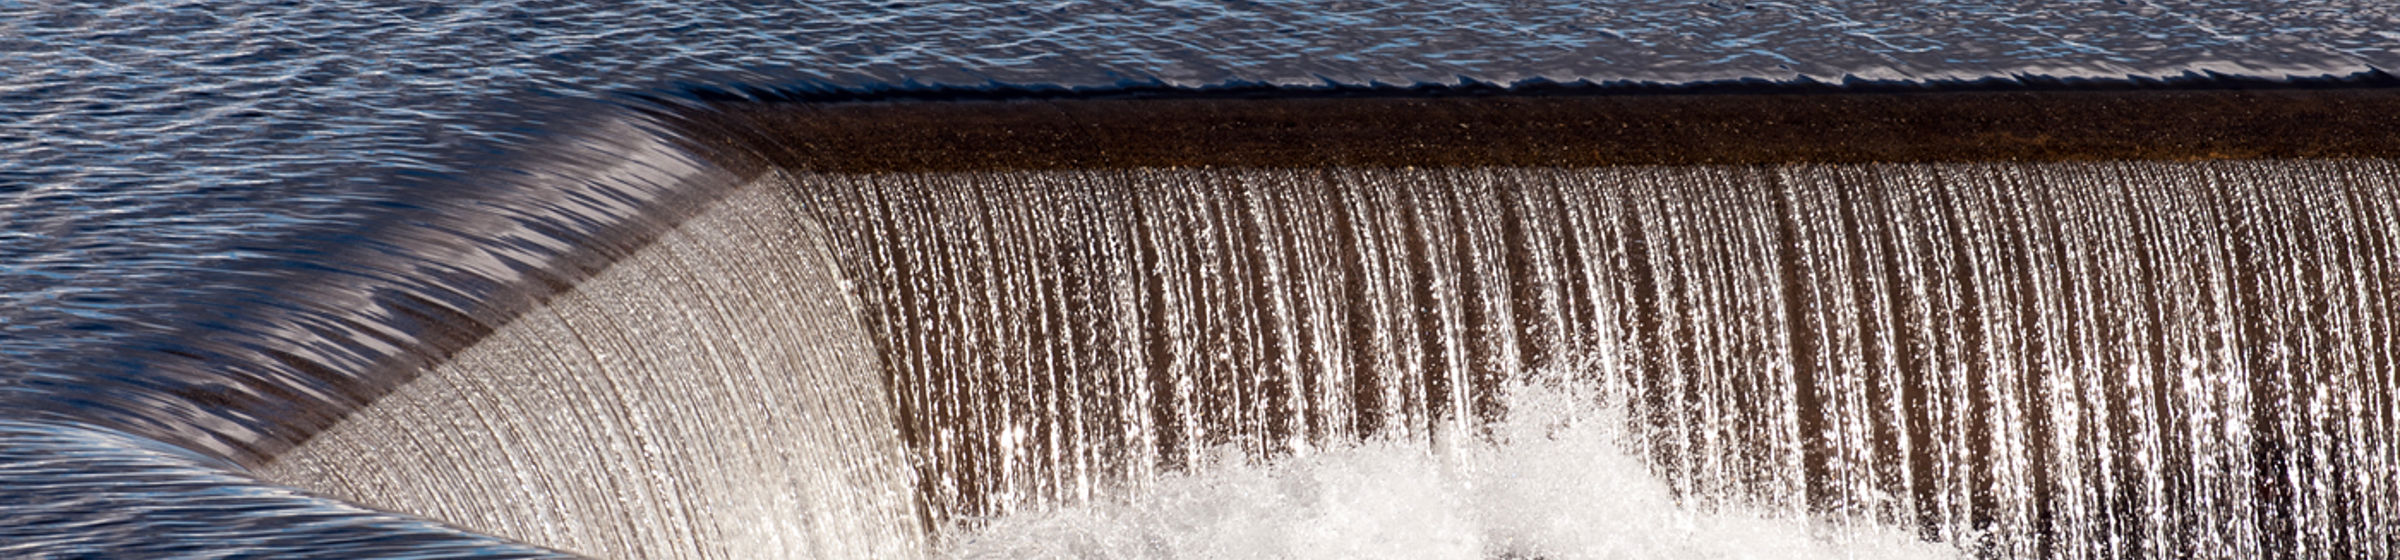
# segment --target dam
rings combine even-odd
[[[2391,552],[2395,487],[2389,302],[2396,214],[2389,89],[1680,95],[1327,95],[1253,99],[1219,96],[825,103],[750,101],[697,106],[670,118],[737,178],[674,225],[263,468],[265,479],[528,542],[604,557],[880,557],[927,554],[1079,555],[1143,555],[1079,533],[977,534],[1059,510],[1133,508],[1159,487],[1223,487],[1204,473],[1344,456],[1359,444],[1458,469],[1551,477],[1602,465],[1519,473],[1511,448],[1597,437],[1581,459],[1654,477],[1666,507],[1787,526],[1801,546],[1734,530],[1711,537],[1772,543],[1750,553],[2017,558],[2367,558]],[[1696,545],[1468,520],[1459,541],[1427,546],[1477,557],[1583,557],[1609,549],[1673,555]],[[1520,493],[1441,503],[1487,519],[1545,503]],[[1026,542],[1070,537],[1096,542],[1062,549]],[[2158,124],[2136,131],[2094,114]],[[1469,494],[1502,485],[1465,475]],[[1235,532],[1265,543],[1301,537]],[[1225,500],[1290,499],[1255,491]]]
[[[0,558],[2385,558],[2400,548],[2392,305],[2399,7],[2369,1],[2233,2],[1135,2],[320,2],[0,3],[0,293]]]

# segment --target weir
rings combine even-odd
[[[1841,95],[1522,95],[719,103],[669,115],[679,135],[741,179],[681,221],[258,470],[265,479],[518,540],[603,557],[889,556],[938,549],[953,527],[1117,499],[1165,478],[1233,462],[1298,460],[1368,440],[1407,442],[1438,456],[1460,441],[1492,440],[1529,386],[1623,414],[1615,441],[1688,507],[1760,510],[1836,542],[1876,527],[1990,558],[2355,558],[2400,554],[2400,376],[2393,290],[2400,287],[2400,165],[2390,89],[1888,93]],[[1492,539],[1477,550],[1489,557],[1581,557],[1561,540]]]

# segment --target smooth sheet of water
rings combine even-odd
[[[742,82],[842,90],[1007,84],[1041,86],[1380,83],[1546,80],[1682,82],[1743,79],[1967,79],[2016,76],[2165,77],[2204,71],[2266,77],[2336,75],[2400,66],[2400,12],[2386,2],[2219,3],[2215,4],[1956,2],[1911,7],[1822,3],[1540,3],[1058,2],[1030,5],[889,2],[611,3],[506,2],[457,7],[405,3],[163,2],[115,6],[0,2],[0,411],[0,507],[0,552],[65,556],[240,550],[289,556],[327,545],[333,558],[401,551],[542,554],[247,481],[232,463],[256,463],[389,385],[390,370],[311,370],[307,364],[369,363],[427,332],[381,324],[445,325],[422,310],[474,307],[432,303],[374,324],[341,324],[358,302],[339,286],[425,285],[470,300],[492,279],[545,279],[542,255],[564,255],[673,187],[684,160],[579,144],[639,134],[562,135],[614,93],[691,82]],[[546,198],[512,191],[544,177],[600,175],[608,165],[642,168],[612,196]],[[393,338],[319,339],[334,330],[391,334]],[[528,167],[524,151],[571,153]]]

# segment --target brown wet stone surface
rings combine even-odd
[[[2400,146],[2400,89],[2062,91],[1746,94],[1104,99],[841,102],[738,102],[687,113],[700,138],[758,156],[777,167],[832,172],[907,172],[1164,167],[1237,167],[1575,166],[1905,162],[2153,160],[2397,157]]]

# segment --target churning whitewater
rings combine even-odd
[[[1507,418],[1479,435],[1437,434],[1433,445],[1382,437],[1319,449],[1302,447],[1291,455],[1258,462],[1228,448],[1189,471],[1166,474],[1076,505],[1014,513],[954,526],[943,535],[940,555],[950,558],[1149,558],[1632,559],[1779,558],[1786,559],[1928,559],[1969,557],[1954,548],[1870,520],[1813,519],[1804,511],[1763,509],[1740,503],[1702,504],[1678,498],[1671,487],[1628,450],[1622,406],[1603,404],[1573,377],[1510,387]]]

